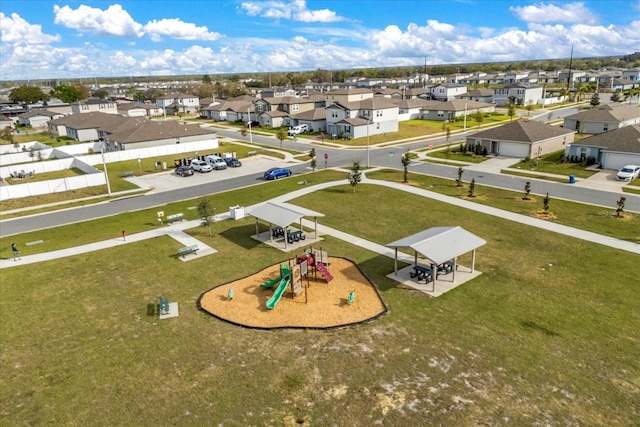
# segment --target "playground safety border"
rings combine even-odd
[[[368,280],[383,306],[383,310],[374,316],[360,321],[324,327],[292,326],[265,327],[244,325],[244,324],[225,319],[210,312],[202,307],[201,301],[205,294],[215,289],[236,281],[245,279],[258,273],[260,271],[224,283],[213,287],[201,293],[196,302],[197,309],[204,312],[217,319],[232,325],[242,327],[247,329],[264,330],[280,330],[284,329],[299,330],[330,330],[356,326],[370,322],[379,318],[387,314],[389,310],[387,305],[381,295],[377,286],[360,268],[358,264],[349,258],[337,256],[330,256],[333,258],[343,259],[352,263],[364,277]],[[277,263],[287,262],[291,259],[288,258]],[[265,270],[271,266],[269,266],[259,271]]]

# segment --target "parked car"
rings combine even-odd
[[[205,157],[205,161],[210,165],[211,165],[213,169],[219,170],[226,169],[227,165],[225,161],[220,157],[216,155],[209,155]]]
[[[191,162],[191,167],[195,170],[193,171],[204,172],[211,172],[214,168],[209,164],[201,160],[197,159],[193,159]]]
[[[194,169],[190,166],[180,166],[176,169],[175,173],[178,175],[183,177],[190,176],[194,175]]]
[[[277,179],[283,177],[288,177],[292,175],[292,171],[290,169],[282,168],[271,168],[264,173],[264,178],[268,180],[272,180]]]
[[[626,165],[621,169],[620,169],[616,176],[616,180],[631,181],[639,177],[640,173],[640,166],[634,165]]]
[[[291,128],[287,132],[289,136],[298,135],[296,134],[304,133],[309,131],[308,125],[306,124],[301,124],[303,125],[298,125]]]
[[[228,158],[224,158],[224,160],[229,167],[238,167],[242,166],[242,164],[237,158],[231,157],[226,157]]]

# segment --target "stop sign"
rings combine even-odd
[[[328,155],[326,152],[324,155],[324,159],[327,160],[329,156]]]

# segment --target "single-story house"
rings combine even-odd
[[[586,138],[567,146],[564,153],[569,157],[574,156],[584,159],[591,157],[595,158],[597,163],[604,169],[619,169],[628,164],[640,165],[640,125],[630,125]]]
[[[480,102],[489,103],[493,103],[493,89],[487,88],[481,88],[479,89],[475,89],[469,90],[464,94],[460,95],[460,98]]]
[[[470,114],[479,112],[486,113],[490,113],[495,111],[495,105],[493,104],[468,100],[462,99],[455,99],[453,100],[444,102],[436,101],[432,101],[426,106],[421,109],[421,118],[426,120],[447,121],[453,120],[456,117],[462,117]]]
[[[516,120],[504,125],[482,131],[466,138],[467,149],[473,149],[475,145],[482,145],[489,153],[504,156],[523,158],[535,158],[543,154],[547,154],[564,149],[574,141],[575,131],[537,121],[521,120]]]
[[[399,110],[398,115],[398,120],[403,121],[415,119],[421,119],[422,109],[428,107],[426,106],[432,105],[436,102],[440,104],[440,102],[423,99],[415,97],[417,98],[413,98],[401,100],[394,100],[394,103],[398,106]]]
[[[581,133],[594,134],[598,134],[631,125],[640,124],[640,109],[634,106],[626,104],[617,105],[613,104],[606,104],[571,115],[564,118],[564,127]]]
[[[289,120],[293,120],[295,123],[288,124],[287,118],[285,120],[285,124],[293,126],[301,124],[307,124],[309,128],[309,132],[326,132],[326,113],[325,108],[321,107],[313,110],[309,111],[302,112],[288,117]]]
[[[47,123],[52,120],[60,118],[66,116],[63,114],[54,112],[44,109],[36,109],[22,114],[18,116],[18,124],[25,126],[30,126],[33,128],[47,127]]]
[[[174,120],[164,121],[152,121],[141,118],[129,119],[130,120],[139,121],[134,126],[126,125],[114,132],[105,134],[101,136],[107,143],[108,147],[115,146],[116,149],[133,149],[178,144],[182,142],[189,142],[210,140],[215,142],[216,146],[218,141],[215,130],[201,127],[195,124],[182,124]]]

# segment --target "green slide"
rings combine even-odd
[[[262,289],[269,289],[272,287],[281,280],[279,277],[268,280],[267,282],[266,282],[260,285]]]
[[[266,302],[266,307],[269,309],[273,309],[280,299],[290,282],[291,275],[287,274],[281,281],[272,298]]]

